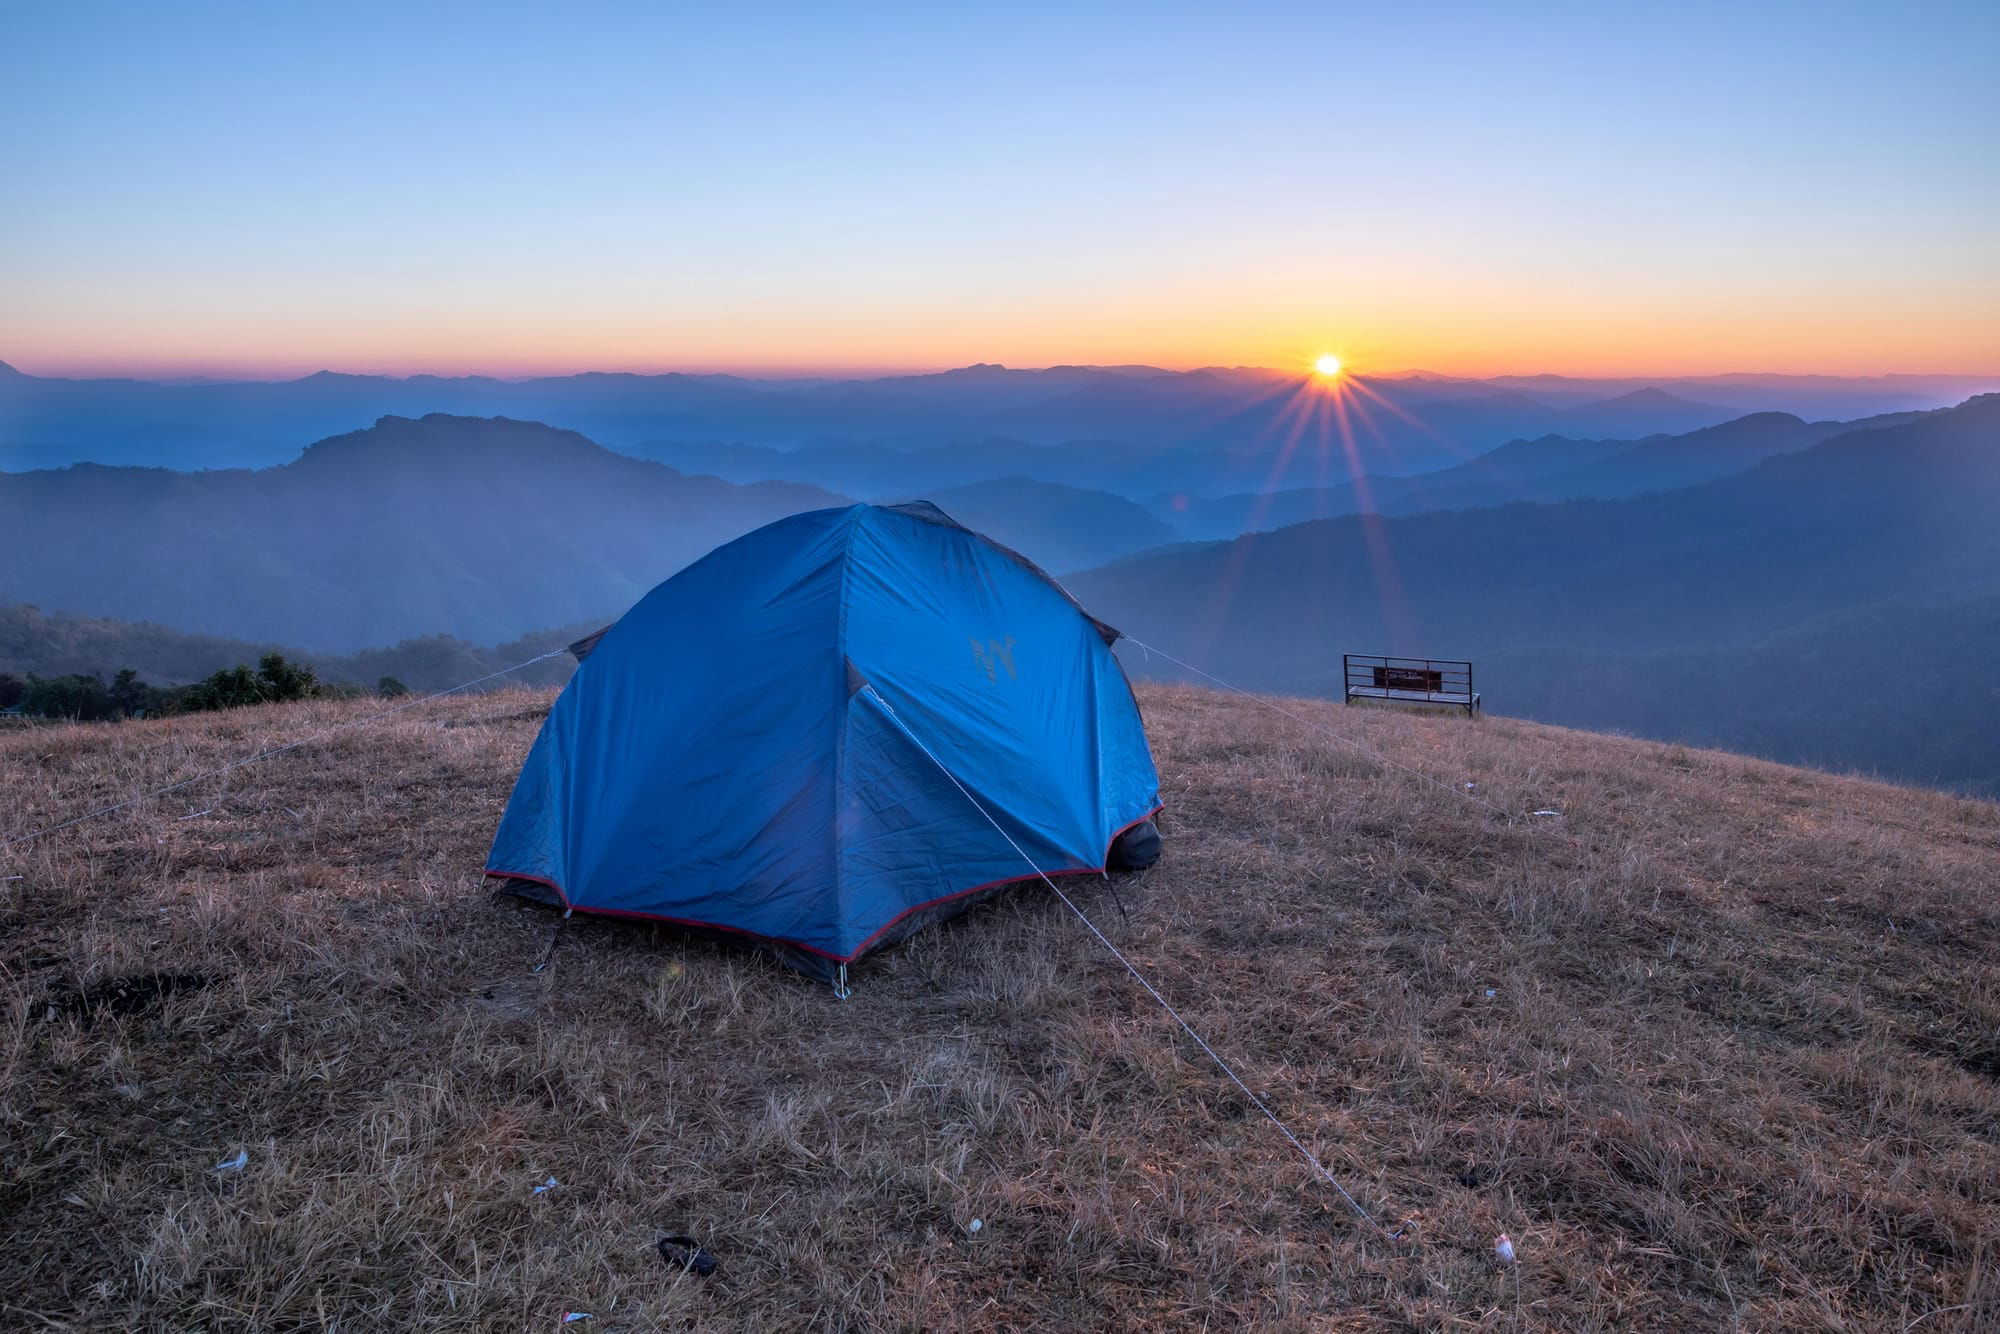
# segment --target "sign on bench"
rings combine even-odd
[[[1472,685],[1472,664],[1468,661],[1418,659],[1375,655],[1344,654],[1345,703],[1351,704],[1357,699],[1384,699],[1398,703],[1431,704],[1462,708],[1470,717],[1478,712],[1481,698]]]
[[[1427,668],[1417,668],[1397,666],[1375,665],[1371,668],[1374,688],[1388,690],[1409,690],[1429,692],[1439,692],[1443,690],[1443,672]]]

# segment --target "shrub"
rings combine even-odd
[[[109,691],[99,677],[74,674],[51,678],[43,678],[29,674],[20,702],[23,712],[43,717],[92,721],[112,717],[116,711]]]
[[[246,706],[264,702],[263,684],[247,665],[240,664],[235,667],[218,671],[190,688],[183,701],[183,707],[190,711],[207,711]]]
[[[314,670],[306,664],[290,662],[281,654],[274,652],[264,655],[260,660],[257,675],[265,690],[265,698],[274,701],[293,701],[311,698],[318,693],[319,687]]]
[[[265,653],[254,672],[245,663],[219,671],[188,689],[180,706],[190,711],[211,711],[269,702],[302,700],[320,695],[323,690],[311,666],[288,661],[281,653]]]
[[[160,709],[165,693],[140,679],[135,669],[126,666],[117,673],[109,689],[109,696],[113,708],[120,717],[142,717]]]

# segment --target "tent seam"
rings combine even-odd
[[[850,675],[861,670],[852,664],[848,642],[849,585],[852,566],[852,544],[865,509],[857,505],[842,541],[836,624],[836,647],[842,668],[840,718],[835,740],[834,793],[832,817],[829,825],[836,910],[843,938],[849,918],[849,891],[845,853],[844,817],[848,804],[848,735],[852,717],[852,703],[856,692],[849,688]]]

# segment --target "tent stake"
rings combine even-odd
[[[1116,881],[1107,873],[1104,878],[1112,894],[1115,903],[1119,910],[1129,936],[1132,925]]]
[[[555,930],[551,937],[548,947],[541,961],[535,965],[531,972],[537,974],[541,973],[552,960],[557,944],[560,940],[563,929],[572,915],[573,909],[566,909]]]

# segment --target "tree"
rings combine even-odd
[[[120,716],[129,717],[142,716],[157,709],[159,691],[139,679],[135,669],[126,666],[117,673],[109,689],[109,696],[112,707]]]
[[[20,703],[26,690],[27,683],[17,676],[7,673],[0,673],[0,709],[9,709]]]
[[[265,688],[265,698],[274,701],[295,701],[313,697],[319,691],[315,671],[306,664],[288,662],[281,653],[272,652],[264,655],[259,661],[258,678]]]
[[[377,694],[383,698],[400,698],[411,694],[410,688],[395,676],[385,675],[379,679],[376,689]]]
[[[52,678],[43,678],[30,674],[20,702],[23,712],[42,717],[92,721],[111,717],[115,711],[109,692],[100,677],[75,674]]]
[[[318,681],[314,669],[307,664],[290,662],[281,653],[264,654],[255,671],[243,664],[217,672],[188,689],[181,700],[181,707],[191,711],[219,710],[263,703],[303,700],[329,692]]]
[[[218,710],[257,704],[265,701],[264,683],[246,664],[239,664],[232,668],[220,670],[190,688],[183,700],[183,707],[190,711]]]

